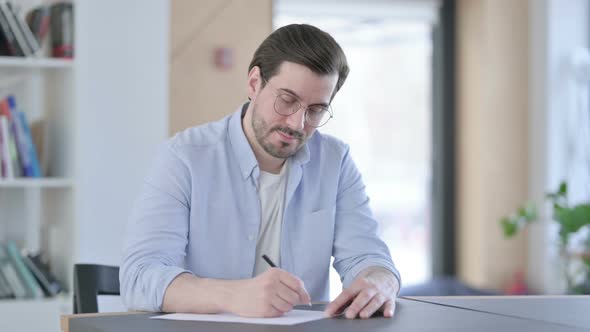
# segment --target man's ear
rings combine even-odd
[[[253,99],[257,94],[261,88],[262,84],[262,78],[260,72],[260,68],[257,66],[255,66],[249,71],[248,76],[248,95],[249,99]]]

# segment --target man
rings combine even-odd
[[[370,210],[361,177],[349,154],[348,146],[334,138],[315,131],[332,117],[331,101],[346,79],[349,69],[343,51],[330,35],[310,25],[290,25],[274,31],[257,49],[250,65],[247,82],[249,102],[243,105],[233,114],[221,120],[183,131],[168,141],[163,147],[132,213],[120,275],[122,296],[129,309],[174,312],[214,313],[228,312],[251,317],[275,317],[290,311],[295,305],[329,300],[329,263],[333,255],[333,265],[342,278],[344,290],[325,310],[331,316],[344,309],[346,318],[367,318],[379,310],[386,317],[392,317],[400,284],[399,275],[392,262],[387,247],[376,235],[377,225]],[[263,259],[263,254],[270,258],[269,263]]]

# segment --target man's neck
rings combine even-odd
[[[279,174],[286,160],[281,158],[276,158],[268,154],[258,142],[253,131],[253,128],[245,123],[247,121],[251,121],[247,113],[242,119],[242,128],[258,162],[260,170],[266,172],[275,174]],[[252,112],[249,108],[247,112]]]
[[[281,158],[276,158],[268,154],[260,145],[253,135],[251,139],[247,134],[248,141],[249,141],[259,165],[260,170],[263,171],[274,174],[279,174],[286,160]]]
[[[274,174],[279,174],[286,160],[287,159],[280,159],[272,158],[275,160],[271,160],[264,162],[263,162],[261,158],[255,153],[256,156],[258,161],[260,170],[263,171]]]

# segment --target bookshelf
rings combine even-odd
[[[52,271],[68,290],[56,297],[37,299],[0,299],[0,329],[29,331],[40,330],[59,331],[59,315],[72,312],[71,287],[72,283],[71,268],[76,258],[76,225],[74,221],[75,207],[75,162],[74,127],[77,110],[77,91],[74,82],[76,78],[76,62],[72,60],[51,58],[46,44],[37,57],[18,57],[0,56],[0,92],[3,96],[13,94],[20,109],[24,111],[36,137],[42,165],[43,178],[0,178],[0,243],[15,241],[18,246],[32,252],[42,251],[49,258]],[[25,11],[37,5],[41,1],[13,1]],[[32,314],[35,319],[28,319]]]
[[[30,251],[41,249],[49,256],[52,271],[69,291],[58,297],[38,299],[0,300],[0,331],[59,331],[59,315],[72,313],[73,264],[77,263],[120,264],[125,226],[130,208],[139,190],[147,167],[153,160],[157,145],[168,136],[168,124],[169,0],[142,1],[101,0],[97,1],[74,1],[75,56],[73,60],[48,58],[47,44],[43,56],[32,58],[0,57],[0,89],[14,94],[19,105],[26,112],[29,123],[36,124],[42,142],[39,151],[44,177],[32,179],[26,178],[0,179],[0,244],[11,240]],[[24,9],[53,0],[12,0]]]

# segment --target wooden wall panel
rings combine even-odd
[[[218,119],[232,112],[247,99],[246,92],[247,67],[255,50],[261,42],[272,30],[272,0],[238,0],[230,1],[208,0],[171,0],[171,10],[170,103],[170,134],[195,125]],[[233,66],[229,69],[216,68],[214,64],[214,52],[217,47],[229,48],[233,56]]]
[[[509,283],[515,272],[526,271],[527,247],[526,237],[521,235],[514,239],[506,240],[497,221],[527,199],[528,189],[528,162],[529,38],[529,6],[527,0],[457,0],[458,16],[457,32],[458,104],[458,187],[457,211],[458,215],[458,271],[461,278],[476,286],[488,288],[502,289]]]

